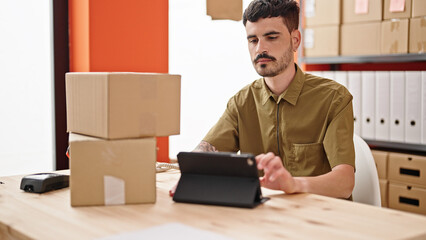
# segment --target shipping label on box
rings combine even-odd
[[[305,6],[305,26],[308,27],[320,26],[329,25],[339,25],[341,17],[341,0],[307,0]]]
[[[111,140],[107,140],[70,133],[70,182],[71,204],[73,206],[108,205],[133,204],[142,203],[154,203],[156,200],[156,170],[155,166],[156,158],[156,138],[150,138],[129,139]]]
[[[342,22],[345,24],[348,23],[364,22],[375,21],[382,21],[383,0],[343,0]]]
[[[304,57],[314,57],[339,56],[339,35],[340,29],[338,25],[333,26],[324,26],[308,28],[304,29]]]
[[[388,187],[389,183],[388,180],[383,179],[379,179],[379,183],[381,196],[381,206],[384,207],[388,207]]]
[[[410,27],[409,46],[409,53],[425,53],[426,51],[426,17],[421,17],[419,18],[414,18],[410,19]]]
[[[390,181],[389,186],[389,198],[388,200],[389,208],[417,213],[426,214],[426,189],[417,187],[413,187],[405,184],[397,183]]]
[[[369,22],[367,23],[345,24],[341,25],[341,43],[340,41],[341,49],[341,55],[375,55],[380,54],[380,38],[381,22]]]
[[[379,180],[380,179],[387,179],[387,173],[388,161],[388,157],[389,153],[385,151],[372,150],[372,154],[375,162],[378,173]]]
[[[389,19],[393,19],[410,18],[412,9],[411,10],[412,0],[400,0],[394,1],[396,0],[384,0],[383,19],[387,20]]]
[[[393,20],[383,21],[381,25],[381,53],[385,54],[408,53],[408,47],[409,25],[409,19],[391,19]]]
[[[426,157],[414,155],[406,154],[395,153],[391,152],[389,153],[388,170],[388,179],[392,181],[396,181],[405,183],[426,188]]]
[[[174,135],[180,132],[180,75],[136,73],[66,73],[67,126],[67,131],[109,139],[116,139]]]

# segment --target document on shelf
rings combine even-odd
[[[376,114],[375,115],[375,134],[376,140],[383,141],[390,141],[390,71],[376,71],[376,105],[375,110]]]
[[[354,133],[362,137],[361,134],[361,103],[362,99],[361,98],[361,72],[359,71],[348,71],[348,89],[352,95],[353,97],[353,101],[354,123]]]
[[[421,97],[422,81],[422,71],[405,71],[405,97],[406,95],[405,104],[406,113],[405,116],[405,142],[409,143],[420,144],[421,140],[421,105],[422,101]]]
[[[179,223],[168,223],[160,225],[141,230],[129,232],[121,233],[119,234],[101,238],[96,239],[99,240],[128,240],[151,239],[162,239],[185,240],[197,240],[201,239],[206,240],[229,240],[233,239],[213,232],[199,229],[194,227]]]
[[[405,138],[404,136],[405,132],[405,76],[405,72],[401,71],[390,71],[390,80],[391,84],[390,85],[391,89],[390,96],[390,107],[391,105],[390,112],[391,123],[390,130],[390,141],[399,142],[404,142]]]
[[[347,88],[348,88],[348,73],[345,71],[336,71],[335,74],[335,81],[339,83]]]
[[[421,103],[422,105],[421,128],[422,129],[421,132],[422,132],[421,141],[422,144],[426,144],[426,71],[422,71],[422,99]]]
[[[374,140],[375,138],[375,79],[376,76],[374,71],[362,71],[361,74],[361,99],[362,97],[361,104],[361,131],[362,129],[361,136],[364,138]]]

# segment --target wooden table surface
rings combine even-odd
[[[168,195],[168,191],[178,179],[180,175],[178,171],[173,170],[157,174],[157,202],[153,204],[143,204],[112,206],[70,207],[70,193],[68,188],[42,194],[26,193],[19,189],[20,181],[22,176],[0,177],[0,213],[0,239],[92,239],[132,231],[140,230],[167,223],[181,223],[198,229],[210,231],[235,239],[388,239],[426,239],[426,216],[407,213],[390,209],[382,208],[311,194],[301,194],[287,195],[277,191],[262,189],[264,196],[268,196],[272,199],[253,209],[249,209],[180,203],[175,203]],[[68,171],[61,171],[68,174]]]

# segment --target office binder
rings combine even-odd
[[[422,97],[421,106],[422,110],[421,121],[421,134],[422,134],[421,138],[421,142],[422,144],[426,144],[426,71],[422,71]]]
[[[405,142],[419,144],[421,141],[421,89],[422,78],[421,71],[406,71],[405,74],[405,107],[406,111],[405,116]]]
[[[179,202],[231,206],[238,207],[253,208],[269,199],[262,197],[257,167],[254,155],[250,154],[245,154],[202,152],[180,152],[177,156],[181,172],[181,176],[172,200]]]
[[[348,89],[352,95],[353,97],[353,101],[354,123],[354,133],[360,136],[361,136],[361,100],[362,102],[361,95],[361,72],[357,71],[348,71]]]
[[[348,88],[348,73],[345,71],[336,71],[335,74],[335,81],[339,83],[347,88]]]
[[[390,141],[390,102],[389,104],[390,98],[390,73],[387,71],[376,71],[376,105],[375,110],[376,114],[375,119],[375,134],[376,140],[385,141]]]
[[[390,85],[391,89],[390,96],[390,116],[391,120],[390,124],[390,141],[400,142],[404,142],[405,136],[404,138],[405,124],[405,73],[402,71],[390,71]]]
[[[361,126],[361,137],[368,139],[374,140],[375,138],[375,79],[375,71],[362,71],[361,74],[361,104],[361,115],[362,119]]]

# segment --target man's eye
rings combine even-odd
[[[249,39],[249,43],[257,43],[258,40],[256,39]]]
[[[277,37],[275,36],[269,36],[268,39],[271,40],[277,39]]]

